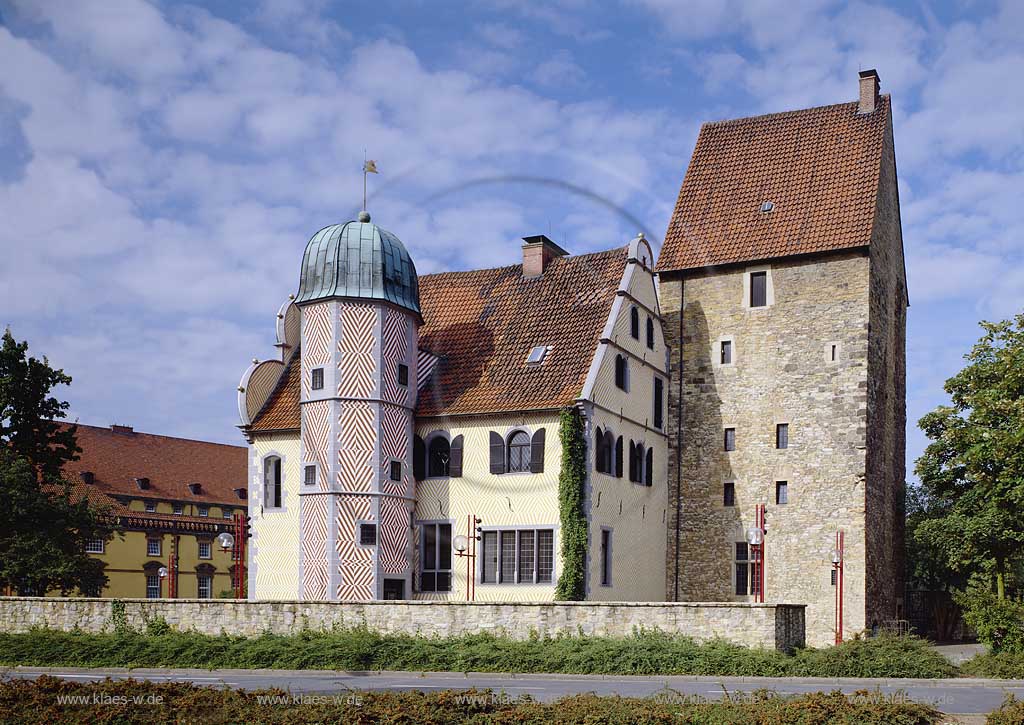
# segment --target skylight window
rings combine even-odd
[[[527,360],[527,364],[531,364],[533,365],[540,364],[544,359],[550,348],[546,346],[536,346],[531,349]]]
[[[773,210],[774,206],[773,202],[769,201],[764,201],[760,208],[760,212],[769,212]]]

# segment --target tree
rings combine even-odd
[[[52,387],[71,384],[71,377],[50,367],[47,360],[27,357],[28,343],[17,342],[8,329],[3,336],[0,351],[0,586],[8,587],[22,595],[43,595],[58,588],[63,595],[76,589],[86,595],[98,595],[106,582],[103,562],[85,553],[86,542],[96,539],[109,540],[112,535],[112,520],[105,509],[90,506],[89,497],[78,494],[62,476],[63,464],[77,459],[76,427],[60,424],[70,404],[51,395]]]
[[[969,363],[944,385],[953,405],[941,406],[921,419],[919,425],[931,441],[915,468],[925,494],[933,501],[933,514],[916,525],[915,539],[939,552],[950,570],[969,574],[992,570],[999,600],[1005,598],[1007,575],[1019,566],[1024,550],[1024,313],[1011,320],[995,323],[981,322],[985,334],[965,357]]]
[[[85,553],[86,542],[96,539],[107,541],[113,536],[112,519],[104,509],[91,506],[87,498],[75,494],[70,484],[58,479],[40,484],[34,467],[27,459],[16,456],[11,450],[0,450],[0,586],[9,587],[22,596],[31,595],[41,596],[58,589],[64,596],[75,590],[86,596],[99,596],[107,580],[104,562]]]
[[[32,464],[40,480],[60,477],[65,462],[76,460],[81,449],[77,446],[75,426],[64,426],[60,422],[69,406],[68,402],[58,400],[49,393],[56,385],[70,385],[72,377],[50,367],[45,357],[41,360],[27,357],[28,342],[17,342],[8,328],[3,335],[0,351],[0,441]]]

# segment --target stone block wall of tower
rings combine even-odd
[[[904,528],[904,506],[906,471],[906,326],[907,296],[892,127],[891,122],[887,126],[882,154],[875,224],[871,241],[870,324],[868,355],[867,469],[865,515],[870,524],[867,530],[867,625],[871,626],[893,618],[902,611],[905,567]]]
[[[405,594],[411,590],[411,544],[408,525],[412,498],[411,442],[415,393],[409,382],[416,379],[416,322],[412,315],[385,304],[336,300],[302,306],[302,451],[300,585],[303,599],[380,599],[385,580],[401,581]],[[375,543],[361,544],[360,525],[376,526]],[[403,384],[397,377],[400,363],[409,367]],[[307,483],[304,471],[315,466],[315,480]]]
[[[865,490],[868,394],[870,260],[865,250],[816,257],[772,260],[771,264],[718,268],[662,277],[660,290],[675,374],[670,391],[670,439],[667,598],[688,601],[750,600],[752,595],[736,595],[736,543],[745,541],[745,529],[753,525],[755,505],[766,504],[765,600],[806,602],[808,643],[822,645],[833,638],[834,599],[829,554],[839,528],[846,533],[846,631],[855,632],[867,626],[865,603],[866,549]],[[768,306],[754,309],[745,303],[750,291],[746,277],[755,270],[768,272]],[[776,449],[776,425],[788,424],[788,448]],[[725,428],[735,430],[735,450],[725,451]],[[731,342],[731,361],[723,365],[721,349],[723,341]],[[786,482],[786,502],[776,498],[777,483]],[[734,501],[726,501],[725,484],[732,484]]]

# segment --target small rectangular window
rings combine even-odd
[[[601,534],[601,547],[600,551],[601,561],[601,585],[606,587],[611,586],[611,531],[606,529],[602,529]]]
[[[304,485],[315,485],[317,481],[317,465],[307,465],[304,469]]]
[[[553,539],[553,530],[548,529],[537,531],[538,543],[538,558],[537,583],[551,583],[553,580],[554,556]]]
[[[398,375],[398,384],[404,386],[408,385],[409,377],[409,366],[403,363],[399,363],[398,366],[397,377]]]
[[[498,532],[494,531],[488,531],[482,533],[482,547],[483,551],[482,574],[482,579],[483,583],[497,583],[497,573],[498,553],[497,540]]]
[[[750,273],[750,307],[765,307],[767,304],[767,272],[762,271],[760,272],[754,272]]]
[[[156,510],[156,503],[152,501],[145,501],[145,511],[149,513],[154,513]]]
[[[231,519],[233,516],[232,511],[229,509],[224,509],[222,513],[222,517],[225,519]]]
[[[314,390],[321,390],[324,386],[324,372],[323,368],[314,368],[311,372],[311,388]]]
[[[776,425],[776,448],[781,449],[788,448],[788,424],[784,423],[781,423]]]
[[[724,451],[734,451],[736,447],[735,427],[724,428]]]
[[[92,539],[86,542],[85,549],[86,553],[91,553],[100,554],[104,553],[105,543],[103,539]]]
[[[528,356],[527,363],[532,365],[539,364],[543,361],[548,351],[547,346],[534,346],[531,350]]]
[[[735,482],[725,482],[723,485],[723,505],[730,507],[735,506]]]
[[[788,503],[788,482],[784,481],[778,481],[776,484],[776,504],[780,505],[784,505]]]
[[[212,547],[211,542],[207,541],[199,541],[198,544],[198,558],[203,559],[211,559]]]
[[[201,517],[208,517],[209,513],[209,508],[205,506],[199,506],[198,509],[198,515]]]
[[[374,546],[377,542],[377,528],[375,524],[364,524],[360,524],[360,545],[367,546]]]
[[[161,590],[161,583],[159,575],[146,575],[146,597],[154,599],[156,598],[160,598]]]
[[[660,429],[663,427],[664,423],[664,385],[663,380],[659,377],[655,375],[654,382],[654,427]]]
[[[197,598],[204,599],[208,599],[212,597],[212,584],[210,576],[197,576]]]
[[[833,343],[830,347],[830,360],[834,363],[837,359],[837,345]]]
[[[179,503],[173,503],[173,514],[178,515],[183,515],[183,504]]]
[[[831,574],[830,581],[831,586],[836,586],[837,582],[837,570],[833,567],[830,573]]]
[[[749,591],[749,580],[750,574],[748,552],[748,546],[746,542],[735,542],[735,594],[740,596],[747,595]]]
[[[732,341],[728,340],[724,340],[719,344],[721,345],[720,354],[720,361],[722,365],[732,364]]]
[[[147,539],[147,556],[161,556],[161,540],[157,539]]]
[[[390,479],[393,481],[402,481],[402,465],[401,461],[392,461],[390,465]]]

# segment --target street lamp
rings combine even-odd
[[[463,555],[468,550],[468,540],[466,536],[460,534],[453,538],[453,547],[459,555]]]
[[[755,547],[762,545],[764,538],[764,532],[759,528],[749,528],[747,531],[747,540],[750,545]]]
[[[466,535],[456,535],[452,541],[452,546],[455,551],[455,555],[466,559],[466,601],[475,601],[475,565],[477,542],[481,539],[479,534],[481,519],[471,514],[467,516]]]
[[[751,557],[753,561],[752,582],[751,588],[757,602],[764,603],[765,575],[765,537],[766,529],[764,504],[758,504],[755,509],[755,526],[746,530],[746,538],[751,550]]]
[[[159,583],[160,587],[160,597],[164,596],[163,595],[163,581],[168,575],[168,569],[165,567],[160,567],[158,570]]]
[[[219,544],[223,551],[227,552],[234,546],[234,537],[228,532],[222,532],[218,537]]]
[[[835,644],[840,644],[843,640],[843,599],[844,577],[844,532],[840,529],[836,534],[836,545],[830,552],[830,558],[833,568],[836,589],[835,598]]]

